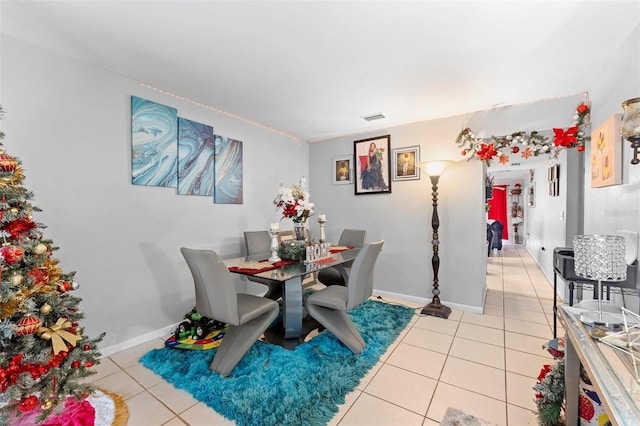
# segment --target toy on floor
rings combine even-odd
[[[220,345],[227,328],[227,324],[205,317],[196,312],[195,308],[184,316],[185,320],[180,323],[171,337],[165,341],[165,346],[175,348],[195,350],[205,350],[214,348]]]

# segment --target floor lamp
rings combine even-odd
[[[432,227],[432,240],[433,254],[432,258],[433,278],[432,301],[423,308],[422,315],[429,315],[447,319],[451,313],[451,309],[441,303],[439,296],[440,293],[438,275],[440,261],[439,256],[439,237],[438,233],[439,225],[439,219],[437,210],[438,202],[438,184],[439,178],[451,161],[427,161],[418,163],[429,176],[432,184],[432,219],[431,223]]]

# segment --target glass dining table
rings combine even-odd
[[[260,256],[231,258],[224,260],[230,272],[253,276],[279,283],[282,287],[282,311],[284,339],[291,341],[299,341],[303,336],[303,281],[305,277],[326,268],[335,267],[346,278],[346,271],[342,265],[355,259],[360,250],[355,248],[334,252],[328,257],[309,262],[303,261],[292,262],[287,261],[271,264],[264,260],[260,262],[265,264],[264,268],[258,269],[257,261],[264,259],[264,255]]]

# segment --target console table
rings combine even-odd
[[[584,366],[613,425],[627,426],[632,425],[640,425],[640,385],[632,372],[633,368],[627,355],[593,339],[589,333],[589,327],[584,325],[580,320],[579,309],[561,305],[558,309],[558,316],[566,332],[565,345],[565,380],[566,402],[566,425],[571,426],[579,425],[580,363]]]

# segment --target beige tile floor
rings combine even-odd
[[[355,425],[438,425],[448,407],[458,408],[492,423],[511,426],[536,425],[534,394],[532,388],[542,365],[552,359],[541,347],[552,337],[552,287],[523,247],[505,243],[502,251],[491,255],[488,262],[487,280],[488,290],[484,315],[454,310],[448,320],[416,314],[407,327],[355,390],[346,396],[346,402],[329,424],[342,426]],[[178,390],[139,364],[138,359],[150,349],[163,346],[163,340],[157,339],[103,359],[93,380],[96,386],[122,395],[129,410],[129,426],[229,425],[233,424],[183,391]]]

